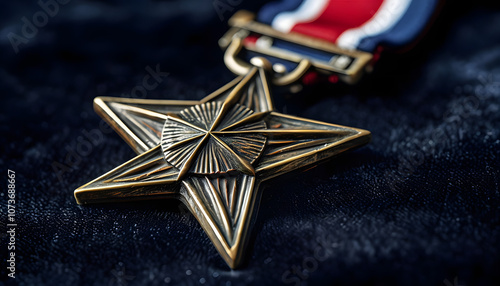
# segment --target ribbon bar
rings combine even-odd
[[[304,60],[308,60],[313,68],[320,73],[338,75],[339,79],[350,84],[357,82],[372,59],[372,54],[362,51],[341,48],[337,45],[324,40],[293,32],[285,33],[279,31],[268,25],[257,22],[253,13],[246,11],[237,11],[229,21],[231,28],[219,41],[221,48],[226,49],[225,61],[229,69],[238,74],[243,73],[243,68],[239,66],[246,62],[239,57],[243,57],[247,60],[255,56],[265,56],[273,65],[273,69],[279,74],[285,74],[292,73],[299,68]],[[230,49],[230,45],[237,45]]]

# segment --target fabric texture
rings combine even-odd
[[[224,65],[217,41],[227,28],[226,21],[236,10],[245,8],[257,12],[264,1],[189,0],[165,1],[69,1],[41,0],[45,8],[34,2],[9,1],[2,4],[0,34],[0,110],[2,190],[0,194],[1,285],[471,285],[500,285],[500,251],[500,8],[485,1],[449,1],[426,36],[410,51],[398,54],[384,53],[373,74],[366,76],[357,86],[318,84],[295,95],[282,88],[272,90],[278,111],[307,118],[370,130],[373,136],[371,144],[310,169],[264,183],[262,199],[245,266],[238,270],[229,270],[194,217],[177,200],[83,206],[76,205],[73,190],[135,156],[134,151],[93,112],[92,99],[100,95],[165,99],[199,99],[234,78]],[[7,169],[16,171],[16,279],[7,278]],[[146,89],[143,84],[144,76],[156,73],[157,87]],[[31,31],[27,21],[36,27]]]

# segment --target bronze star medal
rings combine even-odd
[[[140,155],[75,190],[75,198],[79,204],[165,198],[178,198],[187,206],[206,232],[222,257],[232,269],[240,265],[248,239],[252,218],[259,202],[259,185],[266,180],[322,161],[342,152],[367,143],[371,139],[368,131],[310,120],[275,112],[269,90],[265,69],[261,67],[252,67],[247,75],[239,77],[200,101],[152,100],[99,97],[94,100],[96,110],[129,144]]]

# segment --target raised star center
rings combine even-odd
[[[181,170],[181,174],[191,173],[203,175],[218,174],[236,171],[252,175],[255,173],[252,164],[259,158],[265,146],[267,138],[259,133],[250,131],[266,129],[266,123],[255,116],[255,112],[237,103],[224,112],[224,106],[222,102],[210,102],[183,109],[178,117],[169,117],[165,122],[162,133],[161,144],[166,161]]]

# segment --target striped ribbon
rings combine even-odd
[[[258,21],[270,25],[275,29],[287,33],[292,31],[317,38],[323,39],[336,44],[343,48],[356,49],[372,53],[380,46],[400,47],[406,45],[416,39],[427,24],[438,6],[439,0],[303,0],[285,0],[280,2],[269,3],[262,8],[258,15]]]

